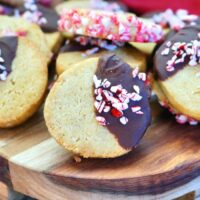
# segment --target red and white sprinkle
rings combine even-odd
[[[2,56],[2,53],[0,48],[0,81],[5,81],[7,79],[8,73],[5,66],[2,64],[5,62]]]
[[[81,30],[81,34],[91,37],[102,38],[115,41],[126,42],[136,41],[139,42],[156,42],[161,40],[163,36],[163,32],[161,27],[153,23],[146,23],[142,21],[134,15],[128,14],[115,13],[115,12],[102,11],[78,9],[74,9],[63,12],[58,23],[59,25],[59,30],[63,32],[69,32],[75,34],[79,34]],[[82,18],[83,20],[88,22],[86,24],[82,22]]]
[[[175,70],[176,64],[183,63],[186,61],[188,62],[188,65],[193,66],[195,66],[199,64],[200,62],[200,40],[193,40],[187,43],[185,42],[176,42],[169,47],[166,45],[167,46],[160,54],[164,56],[167,55],[171,52],[173,56],[172,56],[170,60],[168,60],[166,64],[167,64],[166,69],[169,72],[171,72]]]
[[[198,121],[194,119],[191,119],[193,118],[187,116],[183,114],[178,113],[177,111],[170,106],[169,107],[168,103],[161,101],[159,101],[159,102],[161,106],[167,108],[174,116],[175,114],[175,118],[177,122],[177,123],[182,124],[190,123],[188,124],[193,125],[197,125],[198,123]]]
[[[140,89],[138,85],[133,85],[133,92],[129,94],[127,90],[123,88],[121,84],[117,85],[111,85],[111,84],[108,79],[100,80],[98,79],[96,75],[95,74],[93,78],[95,89],[94,88],[95,99],[94,106],[99,114],[104,113],[102,112],[106,113],[110,112],[113,117],[118,118],[120,123],[124,125],[125,125],[129,122],[128,118],[124,115],[124,111],[128,109],[129,109],[129,102],[132,101],[137,102],[141,100],[142,100],[142,96],[140,94]],[[140,79],[145,82],[146,80],[146,76],[142,73],[138,73],[138,72],[137,68],[133,70],[133,78],[136,78],[137,75],[139,79]],[[137,105],[136,105],[130,108],[132,112],[139,115],[144,114],[141,107]],[[104,117],[100,116],[96,118],[100,125],[106,125],[107,123]]]
[[[47,19],[43,16],[42,12],[40,12],[38,8],[35,0],[23,0],[25,1],[24,5],[25,9],[27,9],[27,11],[26,11],[21,15],[20,16],[19,10],[16,9],[15,12],[15,17],[21,17],[25,19],[30,22],[38,24],[38,25],[47,24]]]
[[[174,13],[171,9],[167,9],[167,10],[161,13],[157,14],[155,14],[152,18],[152,19],[155,23],[160,25],[165,28],[165,27],[169,26],[170,28],[175,30],[179,30],[187,25],[196,25],[195,20],[197,20],[198,16],[197,15],[193,15],[189,14],[187,10],[181,9],[179,9],[175,12]]]

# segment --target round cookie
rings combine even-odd
[[[200,57],[199,53],[200,45],[200,27],[196,26],[188,26],[181,30],[162,45],[157,51],[155,55],[154,65],[158,78],[158,82],[164,94],[167,98],[171,107],[175,109],[179,113],[198,121],[200,120],[200,100],[199,89],[198,85],[200,84],[199,74],[200,68]]]
[[[75,51],[68,49],[68,51],[60,53],[57,58],[56,63],[56,71],[58,75],[59,75],[64,72],[64,71],[69,69],[75,65],[73,64],[75,64],[89,58],[94,57],[99,57],[103,55],[105,55],[109,53],[113,53],[120,57],[121,58],[132,67],[134,68],[137,67],[139,68],[139,71],[146,71],[146,56],[142,53],[136,49],[130,46],[126,46],[124,47],[120,47],[113,51],[110,51],[102,50],[96,53],[86,56],[84,54],[84,50],[80,51]]]
[[[0,127],[4,128],[17,126],[25,121],[29,118],[37,111],[43,100],[47,85],[48,78],[47,65],[46,59],[44,57],[40,52],[37,46],[26,38],[11,36],[13,37],[0,37],[0,48],[1,52],[0,59],[0,108]]]
[[[73,9],[64,12],[61,16],[61,18],[59,21],[59,30],[64,33],[70,34],[81,35],[92,37],[105,39],[118,41],[123,42],[157,42],[161,40],[163,36],[163,32],[160,26],[150,22],[143,21],[132,14],[121,12],[113,12],[100,10],[80,9]]]
[[[100,58],[91,58],[81,62],[71,69],[64,72],[58,79],[51,90],[45,104],[44,113],[46,123],[49,131],[56,140],[67,149],[84,157],[110,158],[120,156],[127,153],[137,146],[150,122],[150,109],[148,100],[149,96],[148,90],[144,83],[145,79],[145,73],[137,74],[137,70],[132,70],[129,66],[114,55],[108,55]],[[96,96],[101,87],[105,91],[110,90],[109,94],[116,92],[115,98],[110,99],[110,103],[107,101],[102,108],[106,113],[100,112],[99,103],[97,100],[102,98]],[[113,103],[120,95],[123,90],[123,95],[127,94],[127,99],[120,100],[124,103],[123,111]],[[109,111],[108,105],[111,106]],[[102,85],[100,80],[102,77]]]
[[[15,35],[15,33],[20,33],[20,35],[25,36],[30,40],[36,44],[39,48],[40,51],[44,54],[48,61],[49,59],[50,61],[51,54],[44,35],[40,28],[37,25],[33,24],[30,23],[23,19],[17,19],[12,17],[4,16],[0,16],[0,36],[11,35]]]

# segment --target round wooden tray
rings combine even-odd
[[[199,174],[200,174],[200,126],[178,125],[173,118],[165,112],[157,105],[153,105],[154,115],[152,124],[138,148],[127,155],[116,159],[82,159],[82,162],[76,163],[73,158],[73,155],[57,144],[50,136],[44,123],[42,111],[38,113],[24,125],[14,129],[4,130],[0,130],[0,180],[11,186],[16,190],[39,199],[57,200],[62,199],[111,199],[115,197],[115,199],[133,199],[139,196],[148,199],[155,197],[163,199],[175,198],[177,196],[197,189],[200,182]]]

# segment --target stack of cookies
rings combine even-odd
[[[151,96],[151,85],[161,105],[165,107],[175,114],[178,122],[183,123],[189,122],[193,126],[200,120],[200,100],[199,89],[200,35],[199,17],[181,9],[176,12],[169,10],[163,12],[149,13],[139,17],[133,13],[127,12],[127,8],[119,2],[109,2],[100,0],[46,1],[39,0],[7,1],[0,0],[1,5],[0,28],[0,87],[1,93],[0,104],[2,108],[0,112],[0,127],[4,128],[17,126],[24,122],[38,110],[44,102],[44,116],[47,127],[51,135],[68,150],[84,157],[107,158],[117,157],[125,154],[137,147],[151,122],[151,109],[149,103]],[[49,79],[48,70],[55,66],[55,80],[48,95],[46,91]],[[148,72],[153,73],[153,80],[148,78]],[[153,67],[147,67],[149,63],[153,63]],[[55,61],[52,67],[52,57]]]

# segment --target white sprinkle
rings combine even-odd
[[[96,119],[99,123],[101,125],[105,126],[106,125],[106,121],[104,117],[100,116],[97,116]]]
[[[93,79],[95,86],[95,88],[97,88],[101,86],[101,80],[98,80],[96,74],[95,76],[94,74]]]
[[[146,74],[144,73],[139,73],[138,76],[139,79],[143,81],[146,81]]]
[[[170,50],[171,49],[168,48],[164,49],[161,53],[161,55],[168,55]]]
[[[128,123],[128,119],[127,118],[123,116],[123,117],[120,118],[120,120],[121,124],[126,125]]]
[[[83,17],[82,16],[81,22],[82,20],[82,24],[85,26],[88,25],[89,21],[87,18]]]
[[[105,106],[104,110],[102,110],[106,113],[110,111],[110,106]]]
[[[139,86],[135,85],[134,84],[133,88],[136,92],[137,93],[139,94],[140,93],[140,89]]]
[[[189,122],[190,125],[197,125],[198,123],[198,121],[190,119]]]
[[[183,115],[176,115],[176,117],[175,117],[177,122],[181,124],[183,124],[187,122],[188,120],[187,116]]]
[[[172,41],[168,41],[166,44],[167,47],[170,47],[172,43],[170,42]]]
[[[137,112],[135,113],[141,115],[144,114],[142,111],[137,111],[139,112]]]
[[[109,18],[107,17],[103,17],[102,22],[102,23],[107,30],[110,26],[111,22]]]
[[[135,112],[133,113],[140,111],[141,109],[141,107],[139,106],[134,106],[131,108],[132,112]]]
[[[137,67],[135,68],[134,68],[132,72],[133,78],[136,78],[137,74],[138,76],[139,68]]]
[[[4,60],[1,56],[0,58],[0,62],[4,62]]]
[[[119,25],[119,33],[120,35],[124,33],[126,29],[125,30],[125,26],[121,23]]]
[[[82,35],[83,34],[83,30],[84,29],[80,28],[76,30],[76,34]]]

